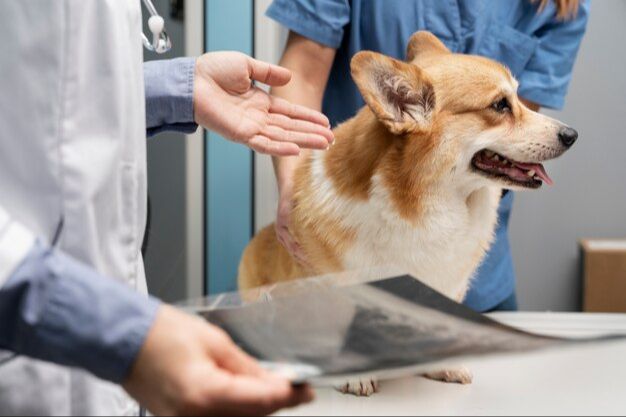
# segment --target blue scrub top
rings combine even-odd
[[[439,37],[453,52],[482,55],[507,65],[520,83],[519,96],[545,107],[559,109],[563,106],[575,59],[587,24],[590,0],[583,0],[577,17],[572,20],[563,21],[556,18],[556,5],[552,2],[542,11],[530,0],[274,0],[266,14],[291,30],[317,42],[338,50],[324,98],[323,109],[334,125],[350,118],[365,104],[350,75],[350,61],[353,55],[362,50],[371,50],[404,60],[409,37],[416,31],[427,30]],[[514,193],[508,193],[503,199],[499,211],[500,217],[496,241],[477,274],[465,302],[469,306],[479,311],[486,311],[494,308],[515,293],[515,277],[507,231]]]

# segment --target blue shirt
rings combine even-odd
[[[193,102],[193,91],[196,59],[192,58],[179,58],[171,60],[152,61],[144,64],[144,71],[146,102],[146,122],[148,136],[152,136],[164,131],[175,131],[183,133],[191,133],[197,130],[198,126],[195,122]]]
[[[0,349],[14,353],[62,365],[86,369],[102,379],[121,384],[125,380],[153,322],[159,304],[156,300],[139,295],[108,277],[101,276],[98,272],[62,253],[49,249],[39,241],[27,257],[0,289]],[[196,130],[193,114],[193,87],[195,59],[178,59],[169,61],[158,61],[144,65],[148,135],[166,130],[192,132]],[[12,357],[0,352],[0,366]]]
[[[275,0],[268,10],[267,15],[293,31],[319,43],[338,50],[331,72],[323,103],[323,110],[335,125],[351,117],[365,104],[350,75],[350,59],[360,50],[371,50],[404,60],[409,37],[417,30],[427,30],[439,37],[453,52],[482,55],[499,61],[508,66],[520,83],[519,96],[545,107],[559,109],[563,106],[575,58],[585,31],[589,10],[589,0],[583,0],[577,18],[567,21],[556,19],[556,7],[552,2],[540,13],[538,4],[527,0]],[[501,203],[499,226],[495,243],[480,269],[465,301],[467,305],[479,311],[491,310],[515,292],[515,277],[507,233],[508,221],[514,196],[509,192]]]

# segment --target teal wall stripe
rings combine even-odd
[[[253,187],[252,154],[246,147],[228,142],[215,133],[209,132],[207,140],[206,153],[207,215],[207,275],[209,295],[235,290],[238,264],[243,250],[250,239],[252,228]],[[206,51],[234,50],[253,55],[253,0],[206,0]]]

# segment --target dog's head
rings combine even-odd
[[[407,62],[399,61],[374,52],[361,52],[355,55],[351,64],[353,77],[368,105],[378,119],[393,134],[404,139],[408,155],[412,146],[424,149],[423,140],[432,142],[427,148],[433,152],[441,170],[474,182],[485,182],[505,188],[519,189],[538,188],[545,182],[552,183],[541,162],[558,157],[573,145],[578,136],[576,131],[553,119],[530,110],[520,100],[517,94],[518,83],[505,66],[485,58],[451,53],[432,33],[418,32],[412,36],[408,48]]]

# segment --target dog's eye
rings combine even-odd
[[[493,103],[491,106],[492,109],[499,113],[502,113],[511,112],[512,110],[511,106],[508,99],[505,97]]]

